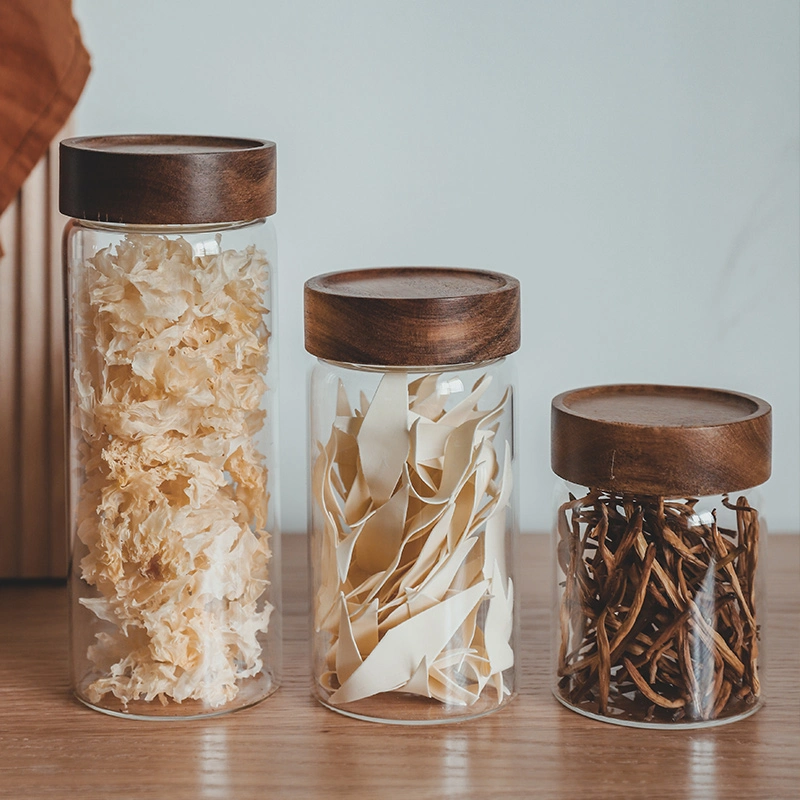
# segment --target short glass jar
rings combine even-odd
[[[148,718],[201,718],[249,706],[275,692],[280,680],[280,589],[276,426],[275,267],[275,234],[269,218],[275,211],[275,145],[271,142],[210,137],[142,135],[69,139],[61,143],[60,210],[71,218],[64,235],[68,331],[69,453],[69,504],[71,539],[71,666],[74,693],[88,706],[113,715]]]
[[[554,695],[564,705],[588,717],[630,726],[654,728],[692,728],[734,721],[752,714],[763,704],[764,590],[758,559],[763,559],[766,528],[758,488],[771,472],[771,408],[764,400],[733,392],[699,388],[644,385],[617,385],[586,388],[560,394],[552,402],[552,469],[567,482],[558,489],[555,531],[554,636]]]
[[[420,267],[375,269],[328,274],[308,281],[305,288],[305,348],[319,359],[310,379],[310,543],[313,693],[327,708],[362,719],[396,723],[441,723],[479,716],[505,706],[517,691],[516,604],[512,577],[517,526],[514,480],[514,372],[508,356],[519,348],[519,284],[513,277],[490,272]]]

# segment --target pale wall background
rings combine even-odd
[[[800,205],[799,148],[800,4],[793,0],[515,2],[419,1],[257,2],[253,0],[76,0],[75,7],[95,67],[77,113],[77,133],[170,132],[255,136],[277,140],[279,159],[278,209],[282,515],[285,531],[304,530],[306,509],[304,392],[310,358],[302,345],[302,283],[317,272],[374,265],[423,264],[492,268],[517,275],[523,286],[523,348],[519,354],[521,521],[525,530],[546,530],[550,525],[549,401],[568,387],[624,381],[696,384],[736,389],[764,397],[774,405],[774,474],[765,491],[771,530],[800,530]]]

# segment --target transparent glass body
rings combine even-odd
[[[515,585],[512,576],[517,533],[514,444],[513,369],[507,358],[486,363],[424,368],[372,368],[318,360],[310,379],[310,538],[312,667],[314,694],[327,708],[362,719],[398,723],[439,723],[479,716],[504,706],[515,695],[517,666]]]
[[[694,728],[734,721],[754,713],[762,704],[765,600],[759,560],[764,558],[766,531],[759,490],[753,489],[715,496],[656,497],[616,494],[560,482],[556,491],[556,522],[554,534],[553,691],[558,701],[581,714],[604,721],[645,728]]]
[[[128,226],[70,221],[65,232],[69,397],[69,506],[71,541],[71,668],[74,693],[86,705],[113,715],[150,718],[191,718],[218,714],[252,705],[276,690],[281,676],[280,551],[276,443],[275,235],[268,219],[245,223],[196,226]]]

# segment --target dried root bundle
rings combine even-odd
[[[716,512],[697,513],[698,500],[622,495],[590,490],[586,496],[562,504],[558,517],[558,562],[565,577],[559,615],[558,691],[567,703],[589,713],[640,721],[677,722],[706,721],[741,714],[759,698],[758,657],[759,628],[756,615],[755,583],[759,529],[758,514],[741,495],[733,506],[726,496],[721,503],[736,513],[736,531],[718,526]]]

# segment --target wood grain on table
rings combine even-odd
[[[549,693],[549,538],[537,535],[523,536],[516,576],[522,591],[522,677],[520,694],[508,708],[483,718],[459,724],[429,727],[384,726],[343,717],[316,705],[309,695],[305,537],[286,535],[283,540],[284,612],[284,679],[281,691],[254,708],[205,721],[149,722],[116,719],[85,708],[70,696],[67,673],[67,602],[63,585],[0,584],[0,798],[156,798],[167,800],[234,798],[467,798],[770,798],[800,798],[800,535],[771,536],[767,550],[769,610],[767,625],[766,706],[749,719],[716,728],[665,732],[625,728],[586,719],[560,706]]]

